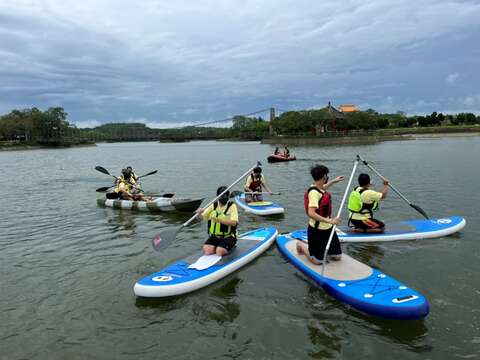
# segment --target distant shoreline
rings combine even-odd
[[[39,150],[60,149],[76,148],[81,147],[92,147],[97,146],[95,142],[90,144],[79,144],[64,146],[53,146],[31,145],[22,144],[14,145],[7,145],[9,146],[0,145],[0,151],[12,151],[33,150]]]
[[[418,132],[412,131],[397,131],[401,133],[392,133],[390,134],[386,131],[380,131],[371,135],[357,136],[331,137],[298,137],[280,136],[263,139],[261,142],[262,144],[281,145],[285,144],[292,145],[319,145],[326,146],[349,145],[362,145],[373,144],[385,141],[395,141],[412,140],[433,138],[438,139],[446,137],[471,137],[480,136],[480,127],[471,128],[450,129],[454,131],[425,132],[423,128]]]
[[[480,126],[473,127],[445,128],[423,128],[413,129],[400,129],[380,130],[369,135],[355,136],[338,136],[334,137],[320,136],[280,136],[270,137],[258,140],[232,138],[204,139],[206,140],[194,139],[175,141],[169,140],[165,142],[157,140],[144,140],[142,141],[157,142],[165,144],[172,143],[181,143],[193,141],[219,141],[224,142],[259,141],[263,144],[278,145],[288,144],[292,146],[299,145],[316,145],[327,146],[350,145],[362,145],[373,144],[385,141],[419,140],[424,139],[437,139],[451,137],[471,137],[480,136]],[[52,146],[36,145],[18,144],[0,145],[0,151],[42,150],[49,149],[62,149],[97,146],[97,143],[107,143],[100,140],[99,142],[86,144],[70,144],[62,146]],[[107,142],[112,143],[130,142],[131,141]]]

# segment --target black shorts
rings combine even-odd
[[[211,235],[204,244],[207,245],[211,245],[215,247],[220,247],[226,249],[229,253],[236,244],[237,240],[236,238],[232,236],[224,238],[218,237]]]
[[[369,219],[362,220],[358,220],[352,219],[350,220],[353,225],[355,229],[366,231],[370,229],[378,229],[382,230],[385,228],[385,224],[381,221],[373,218],[369,218]]]
[[[310,255],[316,258],[321,261],[323,260],[324,254],[329,238],[331,232],[333,227],[327,230],[323,230],[312,227],[309,225],[307,230],[308,240],[308,248]],[[338,255],[342,254],[339,239],[335,231],[333,235],[329,250],[327,255]]]

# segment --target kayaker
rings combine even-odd
[[[117,179],[115,189],[115,193],[117,193],[119,198],[125,200],[143,200],[143,196],[140,194],[131,194],[133,186],[131,182],[131,172],[125,168],[126,169],[122,169],[122,174]]]
[[[127,171],[130,175],[130,180],[133,186],[134,185],[138,182],[138,177],[136,173],[134,172],[132,167],[131,166],[127,166],[126,169]]]
[[[385,225],[383,222],[377,219],[373,218],[373,212],[378,209],[379,202],[387,197],[388,189],[388,181],[384,178],[382,191],[378,192],[371,189],[372,186],[369,174],[363,173],[359,175],[358,180],[359,186],[357,187],[351,192],[348,203],[348,207],[350,211],[349,220],[349,224],[352,224],[354,231],[359,232],[379,233],[384,231]]]
[[[263,201],[262,191],[263,187],[269,192],[271,192],[265,181],[265,177],[262,173],[262,168],[258,166],[253,169],[251,174],[247,178],[246,183],[244,187],[245,193],[245,200],[248,204],[250,202]]]
[[[298,254],[304,254],[310,262],[316,265],[322,264],[325,250],[334,224],[338,225],[341,220],[337,217],[332,218],[332,213],[331,196],[326,190],[332,185],[344,180],[344,176],[339,176],[330,181],[328,176],[329,170],[326,166],[320,165],[316,165],[312,167],[310,172],[314,182],[304,194],[304,205],[308,218],[308,227],[307,231],[308,245],[301,241],[297,241],[296,248]],[[335,260],[340,260],[342,252],[337,234],[334,232],[328,253],[328,259]]]
[[[197,209],[197,215],[208,221],[207,225],[209,237],[203,246],[203,251],[204,255],[209,255],[216,254],[220,256],[227,255],[233,248],[236,245],[237,239],[238,213],[236,205],[230,201],[230,192],[228,191],[219,198],[216,202],[205,209],[201,208]],[[222,186],[217,189],[217,196],[227,189],[227,186]]]

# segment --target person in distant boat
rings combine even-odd
[[[268,192],[272,192],[267,185],[265,179],[264,174],[263,176],[261,167],[257,166],[253,170],[251,174],[247,178],[246,183],[244,187],[245,195],[245,200],[248,204],[250,202],[263,201],[262,190],[264,187]]]
[[[290,151],[287,146],[286,144],[284,147],[284,156],[288,158],[290,155]]]
[[[276,147],[274,153],[274,155],[279,155],[280,154],[279,147]]]
[[[305,256],[312,263],[316,265],[322,265],[324,254],[331,233],[333,229],[333,225],[338,225],[341,220],[337,217],[332,217],[332,211],[331,196],[326,190],[332,185],[344,180],[344,176],[339,176],[330,181],[328,176],[329,170],[326,166],[320,165],[316,165],[311,168],[310,172],[314,182],[304,194],[304,205],[308,218],[308,227],[307,231],[308,245],[301,241],[297,241],[296,246],[297,253]],[[341,256],[342,252],[337,234],[334,232],[328,253],[327,258],[333,260],[341,260]]]
[[[132,194],[133,186],[131,182],[132,178],[132,172],[126,168],[122,170],[122,174],[117,179],[117,180],[114,192],[118,194],[118,198],[124,200],[143,200],[143,196],[140,194]]]
[[[378,192],[371,189],[372,186],[369,174],[363,173],[359,175],[358,180],[359,186],[357,187],[351,192],[348,203],[348,207],[350,212],[349,219],[349,224],[353,224],[354,231],[359,232],[379,233],[384,231],[385,225],[383,222],[373,217],[373,212],[378,209],[379,202],[387,197],[388,189],[388,181],[384,178],[382,191]]]
[[[207,225],[209,237],[203,246],[203,251],[204,255],[211,255],[215,254],[221,256],[227,255],[233,248],[237,242],[238,211],[236,205],[230,201],[230,192],[227,191],[214,203],[205,209],[200,208],[196,211],[199,216],[208,221]],[[227,186],[222,186],[217,189],[217,195],[219,195],[227,189]]]

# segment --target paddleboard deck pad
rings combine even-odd
[[[386,241],[409,240],[432,238],[443,237],[459,231],[466,225],[465,219],[457,216],[442,218],[426,220],[426,219],[404,221],[397,223],[387,224],[384,233],[363,233],[353,232],[350,227],[342,226],[337,228],[337,234],[341,242],[381,242]],[[292,237],[300,240],[307,241],[307,232],[305,228],[291,233]]]
[[[356,309],[367,314],[384,318],[409,320],[420,319],[426,316],[429,311],[429,304],[425,297],[419,293],[380,271],[358,261],[343,253],[341,261],[330,261],[325,266],[324,276],[322,277],[322,266],[310,263],[304,255],[299,255],[296,250],[296,240],[288,235],[282,235],[277,238],[277,244],[282,254],[300,270],[333,297],[342,302],[347,304]]]
[[[234,199],[236,204],[246,212],[251,213],[258,215],[269,215],[284,214],[284,208],[280,205],[274,202],[267,201],[247,203],[245,201],[245,194],[239,194]]]
[[[154,298],[173,296],[191,292],[211,284],[221,279],[244,266],[266,251],[273,243],[278,233],[274,227],[268,227],[255,230],[242,234],[238,239],[237,244],[230,254],[221,258],[219,262],[212,261],[213,265],[206,268],[199,266],[203,270],[199,270],[190,265],[198,264],[202,254],[200,253],[183,260],[177,261],[163,269],[139,280],[134,287],[134,294],[141,297],[156,297]]]

